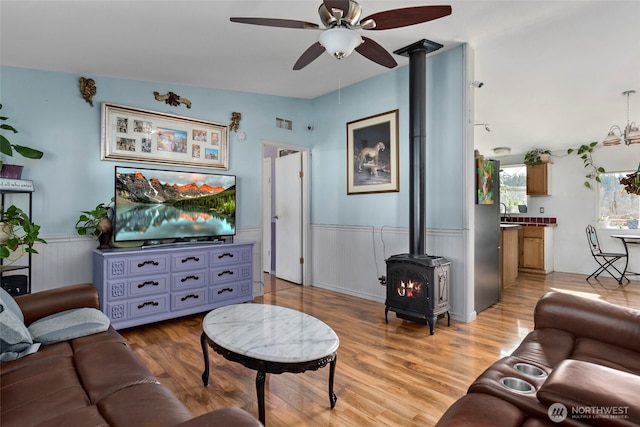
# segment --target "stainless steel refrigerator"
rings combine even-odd
[[[475,213],[475,263],[475,309],[478,313],[499,301],[501,290],[501,261],[500,246],[501,242],[500,225],[500,208],[499,161],[479,159],[476,163],[476,177],[477,183]]]

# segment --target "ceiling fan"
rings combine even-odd
[[[381,30],[398,28],[417,24],[437,19],[451,14],[451,6],[445,5],[419,6],[382,11],[360,19],[362,8],[355,0],[324,0],[317,11],[324,28],[316,24],[308,22],[288,19],[268,18],[230,17],[231,22],[286,28],[322,30],[319,41],[310,46],[300,57],[294,65],[293,70],[300,70],[309,64],[326,51],[338,59],[343,59],[355,51],[372,61],[388,68],[394,68],[397,64],[393,57],[380,45],[372,39],[360,35],[356,30]]]

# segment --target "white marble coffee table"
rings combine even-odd
[[[316,370],[330,364],[329,385],[330,408],[334,408],[337,398],[333,390],[333,383],[339,343],[339,338],[332,329],[320,320],[299,311],[272,305],[246,303],[230,305],[215,309],[206,315],[203,321],[203,330],[201,341],[205,365],[202,379],[205,386],[208,384],[209,370],[208,344],[218,353],[227,359],[241,364],[257,371],[256,383],[260,421],[265,425],[264,386],[266,373],[278,374],[286,372],[298,373],[308,370]]]

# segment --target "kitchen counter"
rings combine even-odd
[[[501,226],[511,224],[522,226],[535,227],[557,227],[557,218],[553,217],[535,217],[513,216],[501,216],[500,219]]]

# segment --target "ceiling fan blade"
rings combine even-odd
[[[343,10],[345,16],[347,14],[349,10],[350,4],[349,0],[324,0],[323,2],[328,11],[330,12],[333,8]]]
[[[355,49],[357,52],[370,60],[388,68],[395,68],[398,64],[394,59],[383,47],[373,40],[364,36],[361,37],[365,41]]]
[[[303,68],[319,57],[323,53],[325,52],[325,48],[318,42],[316,42],[307,49],[300,57],[294,65],[293,70],[299,70]]]
[[[285,19],[269,18],[255,18],[235,17],[231,17],[230,22],[249,24],[265,26],[285,28],[308,29],[317,29],[320,27],[318,25],[313,23],[302,21]]]
[[[450,5],[438,5],[436,6],[423,6],[403,8],[384,11],[372,14],[360,21],[365,21],[372,18],[375,22],[377,26],[371,30],[381,30],[397,28],[418,24],[450,15],[453,11]]]

